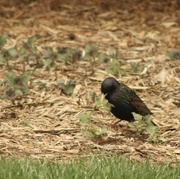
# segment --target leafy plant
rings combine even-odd
[[[31,36],[33,37],[29,37],[26,42],[24,42],[19,51],[20,54],[22,54],[26,52],[27,50],[33,54],[36,54],[38,51],[37,46],[36,48],[35,42],[37,39],[37,37],[35,36]]]
[[[105,99],[104,95],[101,95],[101,97],[99,96],[98,95],[95,99],[95,109],[99,109],[102,108],[108,111],[110,111],[110,105],[107,104],[110,104],[107,102],[109,101]]]
[[[23,69],[24,72],[25,70],[26,62],[30,67],[35,66],[35,68],[44,66],[43,65],[42,54],[39,52],[37,47],[35,43],[37,39],[37,37],[36,36],[32,36],[27,39],[27,41],[23,42],[23,43],[19,50],[18,49],[19,54],[19,58],[18,59],[24,64]]]
[[[135,128],[140,132],[144,130],[149,134],[149,136],[148,141],[151,142],[158,142],[158,140],[159,140],[157,135],[158,127],[153,124],[151,120],[151,115],[143,116],[140,115],[136,113],[132,113],[136,121],[137,119],[138,123],[136,126],[131,124],[129,124],[130,127],[134,127]]]
[[[82,126],[81,132],[86,136],[89,138],[99,138],[103,135],[106,134],[107,130],[107,128],[105,127],[101,127],[103,128],[99,129],[94,125],[93,125],[91,121],[92,121],[91,116],[86,114],[81,114],[79,117],[80,123]]]
[[[119,51],[115,49],[111,49],[109,52],[109,56],[108,54],[109,58],[114,59],[119,59],[120,53]]]
[[[43,64],[45,67],[45,68],[49,70],[50,68],[54,66],[55,62],[55,59],[57,59],[57,53],[54,52],[53,48],[48,47],[48,49],[47,47],[44,51],[44,56],[45,60],[43,60]]]
[[[7,42],[7,35],[3,34],[4,35],[0,35],[0,50],[3,46],[4,48],[4,46]]]
[[[105,55],[103,54],[105,53],[99,52],[99,46],[97,45],[86,45],[85,48],[85,54],[83,58],[85,60],[90,62],[92,71],[92,75],[94,72],[94,68],[96,63],[98,62],[100,65],[103,61],[100,59],[104,58]]]
[[[2,99],[8,99],[12,97],[22,95],[24,93],[28,93],[29,91],[28,80],[29,82],[30,76],[30,71],[26,71],[26,72],[20,75],[19,76],[12,72],[8,72],[5,77],[5,84],[6,90],[2,97],[4,98]]]
[[[58,80],[58,85],[60,89],[61,89],[64,94],[68,95],[72,95],[75,87],[76,86],[76,82],[72,80],[67,81],[63,80]]]
[[[40,90],[45,89],[47,89],[47,84],[43,82],[39,81],[36,83],[38,86],[39,91]]]
[[[91,64],[95,64],[96,60],[97,56],[98,58],[99,52],[99,46],[97,45],[86,45],[85,48],[85,54],[84,59],[87,60],[89,59],[91,63]]]
[[[13,59],[18,56],[18,51],[14,48],[6,49],[2,48],[1,51],[0,58],[0,62],[5,62],[7,67],[8,67],[8,70],[10,68],[9,61]]]
[[[47,68],[45,69],[49,69],[55,66],[55,62],[58,61],[59,61],[65,64],[72,63],[76,62],[75,61],[80,59],[82,54],[81,55],[81,51],[76,49],[65,47],[59,47],[55,49],[51,48],[47,48],[44,52],[44,56],[46,60],[43,61],[44,65]]]
[[[110,66],[107,70],[107,72],[113,75],[117,76],[121,74],[122,75],[124,74],[124,70],[122,69],[121,69],[120,65],[119,56],[120,52],[116,50],[111,50],[109,53],[109,58],[111,59]]]
[[[143,70],[145,66],[143,65],[139,65],[139,63],[136,63],[132,62],[131,64],[130,62],[131,70],[132,71],[135,73],[141,73]]]
[[[5,62],[7,67],[8,67],[8,69],[10,68],[9,61],[10,60],[11,60],[18,56],[18,50],[14,48],[5,49],[4,46],[7,42],[7,36],[5,35],[1,35],[0,38],[0,62]]]
[[[82,55],[81,51],[77,49],[66,47],[61,47],[59,48],[58,46],[57,50],[58,54],[58,58],[64,63],[66,64],[71,63],[77,62],[75,61],[81,59]]]

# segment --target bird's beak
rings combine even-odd
[[[104,95],[103,93],[101,96],[100,103],[101,101],[101,105],[102,104],[104,100],[104,99],[107,94]]]

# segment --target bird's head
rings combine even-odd
[[[118,89],[120,84],[116,79],[112,77],[109,77],[107,78],[102,82],[101,87],[101,91],[105,96],[109,94]]]

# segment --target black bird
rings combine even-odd
[[[131,122],[135,121],[134,117],[132,113],[133,112],[134,112],[143,116],[149,115],[153,114],[148,108],[146,105],[136,93],[130,88],[124,84],[118,82],[115,78],[111,77],[108,77],[102,82],[101,87],[101,91],[105,96],[105,97],[111,105],[112,103],[111,109],[111,113],[118,118],[122,120],[125,120]]]

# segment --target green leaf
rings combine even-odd
[[[7,72],[9,73],[6,73],[5,77],[7,82],[6,82],[9,87],[14,87],[15,86],[15,82],[16,74],[12,72]]]
[[[16,89],[15,92],[15,96],[19,96],[23,94],[23,93],[20,89]]]
[[[4,62],[5,60],[4,55],[2,54],[0,54],[0,62]]]
[[[66,91],[64,92],[68,95],[72,95],[75,87],[76,86],[76,82],[71,80],[69,81],[68,82],[66,86]]]
[[[80,124],[84,126],[88,125],[91,121],[91,116],[90,116],[86,114],[82,114],[79,116]]]
[[[115,75],[124,74],[124,72],[122,68],[121,70],[120,64],[118,59],[113,59],[111,63],[111,65],[106,71],[111,74]]]
[[[109,57],[113,59],[117,59],[115,60],[119,59],[120,52],[118,50],[114,49],[110,49],[109,53]]]
[[[58,80],[58,83],[59,87],[62,91],[64,93],[67,95],[72,95],[75,87],[76,86],[76,82],[72,80],[70,80],[65,83],[65,81],[63,80]]]
[[[28,50],[23,46],[21,46],[20,50],[19,48],[19,53],[22,54],[23,54]]]
[[[2,97],[4,98],[2,99],[9,99],[15,95],[14,89],[10,87],[7,87],[6,91],[5,92]]]
[[[101,96],[97,96],[95,99],[95,107],[98,108],[103,107],[105,110],[110,111],[111,108],[108,102],[108,100],[105,100],[107,99],[103,96],[99,97]]]
[[[31,75],[30,71],[26,71],[26,72],[20,75],[19,78],[20,76],[20,81],[21,81],[23,85],[27,85],[29,80],[31,76]]]
[[[85,56],[88,57],[94,57],[98,54],[99,48],[99,46],[97,45],[86,45],[85,50]]]
[[[29,86],[24,86],[20,88],[23,93],[28,93],[29,91]]]
[[[59,86],[60,89],[62,90],[66,90],[65,80],[61,79],[62,80],[58,80],[57,82]]]
[[[89,138],[93,138],[94,136],[94,134],[93,133],[89,131],[85,131],[84,134]]]
[[[30,46],[34,45],[34,43],[36,40],[37,39],[36,36],[31,36],[33,37],[29,37],[27,42],[29,46],[30,44]]]
[[[146,127],[146,131],[150,134],[152,135],[156,132],[157,128],[158,127],[154,126],[152,123],[150,124]]]
[[[39,81],[36,83],[38,86],[39,91],[40,90],[45,89],[47,88],[47,84],[43,82]]]
[[[52,48],[48,48],[48,49],[44,51],[44,54],[46,58],[48,58],[52,56],[53,54],[53,49]]]
[[[0,48],[2,48],[7,42],[7,35],[3,35],[5,34],[1,35],[0,36]]]
[[[142,120],[142,116],[134,112],[132,113],[135,120],[140,121]]]
[[[14,48],[10,48],[8,51],[9,55],[12,57],[16,57],[18,55],[18,51]]]
[[[59,61],[65,62],[69,60],[70,58],[71,57],[67,54],[58,54],[60,53],[56,54],[56,59]]]
[[[132,123],[128,123],[128,126],[132,128],[136,128],[135,127]]]
[[[49,68],[51,65],[53,61],[51,60],[53,59],[49,59],[44,61],[43,62],[44,66],[47,68]]]
[[[107,129],[108,128],[104,127],[99,131],[96,131],[95,134],[99,136],[100,135],[106,134],[107,133]]]
[[[29,92],[28,82],[30,78],[30,71],[27,71],[19,76],[16,75],[16,74],[12,72],[8,72],[6,75],[6,87],[9,87],[7,88],[12,90],[11,91],[17,96],[23,94],[21,93],[25,93]],[[7,94],[8,92],[10,90],[7,90]],[[8,93],[7,96],[9,96]]]

